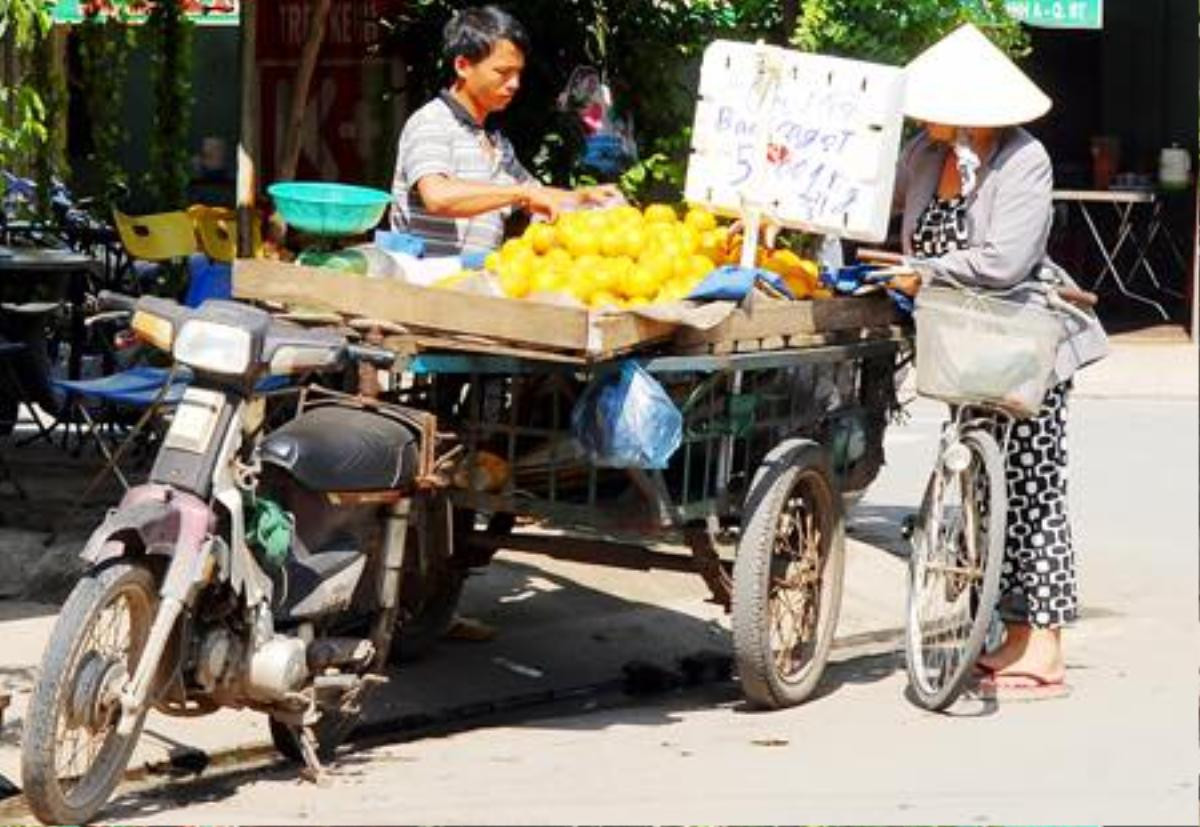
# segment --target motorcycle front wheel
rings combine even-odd
[[[31,698],[22,739],[22,774],[25,797],[34,814],[46,824],[80,824],[89,823],[106,802],[122,776],[145,719],[143,710],[128,737],[116,732],[122,714],[119,691],[138,666],[157,607],[155,577],[142,565],[122,560],[88,574],[78,582],[62,608],[42,660],[40,675]]]

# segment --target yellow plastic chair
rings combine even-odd
[[[216,207],[204,205],[192,205],[187,211],[194,223],[202,251],[213,261],[229,263],[237,256],[237,211],[227,207]],[[253,255],[257,257],[261,248],[261,230],[256,220],[253,225]]]
[[[186,257],[197,251],[196,236],[192,220],[186,212],[178,211],[137,216],[130,216],[114,209],[115,223],[122,243],[131,258],[144,261],[159,262]]]

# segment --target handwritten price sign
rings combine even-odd
[[[703,61],[686,187],[686,199],[732,215],[759,209],[784,226],[868,241],[880,241],[886,236],[902,122],[903,75],[899,68],[803,53],[757,44],[717,41],[707,48]]]

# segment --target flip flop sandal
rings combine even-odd
[[[980,679],[993,677],[996,673],[996,669],[985,664],[977,662],[973,665],[973,674],[975,677]]]
[[[1061,679],[1051,680],[1035,674],[1016,671],[995,672],[981,680],[979,686],[979,693],[982,698],[1005,702],[1020,702],[1046,700],[1065,697],[1071,694],[1072,688]],[[1012,679],[1026,682],[1022,684],[1006,683]]]

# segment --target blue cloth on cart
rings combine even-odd
[[[417,258],[421,258],[425,255],[426,247],[424,239],[417,235],[403,232],[383,230],[376,230],[374,236],[376,246],[386,251],[408,255]],[[460,256],[461,266],[465,269],[478,269],[483,267],[485,258],[489,251],[467,252]]]
[[[418,258],[423,257],[425,250],[425,241],[417,235],[402,232],[383,230],[376,230],[374,236],[374,243],[380,248],[387,251],[406,254]]]
[[[686,298],[697,300],[739,300],[745,297],[761,280],[790,298],[794,296],[778,274],[759,268],[745,268],[735,265],[725,265],[712,270],[705,279],[690,292]]]
[[[473,270],[483,268],[488,251],[478,251],[477,252],[465,253],[460,256],[462,268]]]
[[[821,274],[821,281],[836,293],[846,295],[854,295],[864,288],[888,280],[890,276],[879,274],[878,268],[865,264],[859,264],[842,267],[835,271],[823,270]],[[904,314],[911,315],[914,307],[912,299],[899,291],[887,287],[886,291],[893,304]]]
[[[572,411],[571,419],[572,433],[592,461],[601,466],[623,468],[664,469],[682,441],[682,414],[662,386],[634,360],[625,360],[617,370],[600,375],[592,381],[581,396]]]

